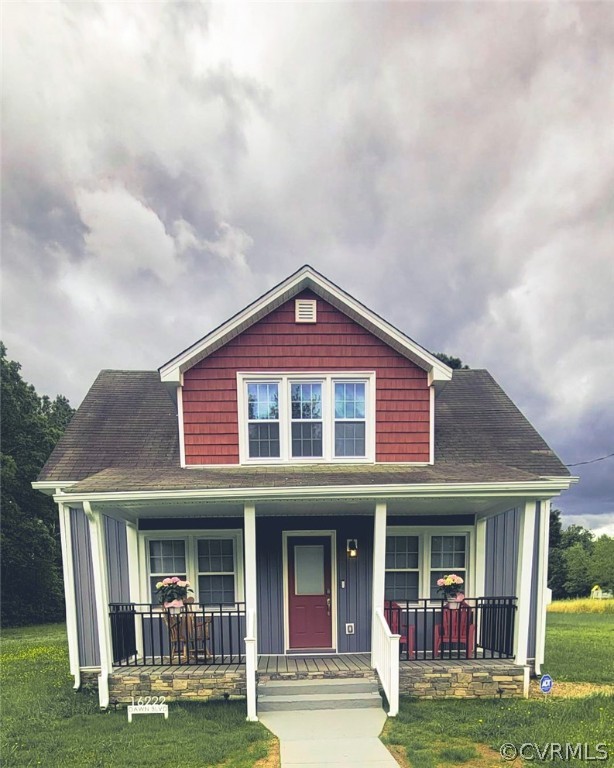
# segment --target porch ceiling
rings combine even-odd
[[[177,499],[120,502],[114,501],[96,502],[94,506],[107,516],[124,521],[135,522],[141,519],[186,518],[242,518],[244,509],[243,503]],[[510,497],[499,498],[452,498],[448,499],[416,498],[409,500],[390,500],[387,505],[389,518],[407,516],[422,516],[426,518],[436,515],[474,515],[478,517],[488,516],[510,508],[518,504],[518,498]],[[256,504],[256,517],[271,516],[374,516],[375,501],[367,499],[327,499],[323,500],[265,501]]]

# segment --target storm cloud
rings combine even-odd
[[[45,394],[64,393],[77,405],[100,368],[155,368],[306,262],[312,265],[431,350],[458,355],[473,368],[487,367],[567,464],[613,453],[614,307],[613,205],[614,175],[614,11],[607,3],[477,3],[233,4],[100,2],[6,4],[3,27],[3,337],[11,357],[22,362],[24,376]],[[557,503],[570,520],[614,533],[614,460],[574,468],[583,481]]]

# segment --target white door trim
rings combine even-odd
[[[337,623],[337,567],[336,530],[283,530],[282,535],[282,553],[283,587],[284,638],[283,645],[285,655],[290,650],[297,650],[289,648],[289,596],[288,573],[288,537],[329,537],[331,541],[331,604],[332,632],[331,637],[333,645],[330,652],[336,652],[338,648]]]

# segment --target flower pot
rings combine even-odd
[[[458,601],[457,600],[456,596],[452,597],[448,597],[447,608],[452,609],[458,609],[460,605]]]
[[[172,613],[179,613],[183,607],[183,600],[175,600],[164,603],[164,608],[168,610]]]

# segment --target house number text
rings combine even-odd
[[[132,704],[127,706],[128,722],[132,722],[132,716],[135,714],[163,714],[165,719],[168,719],[168,706],[165,702],[165,696],[149,696],[145,697],[139,697],[136,701],[132,696]]]

